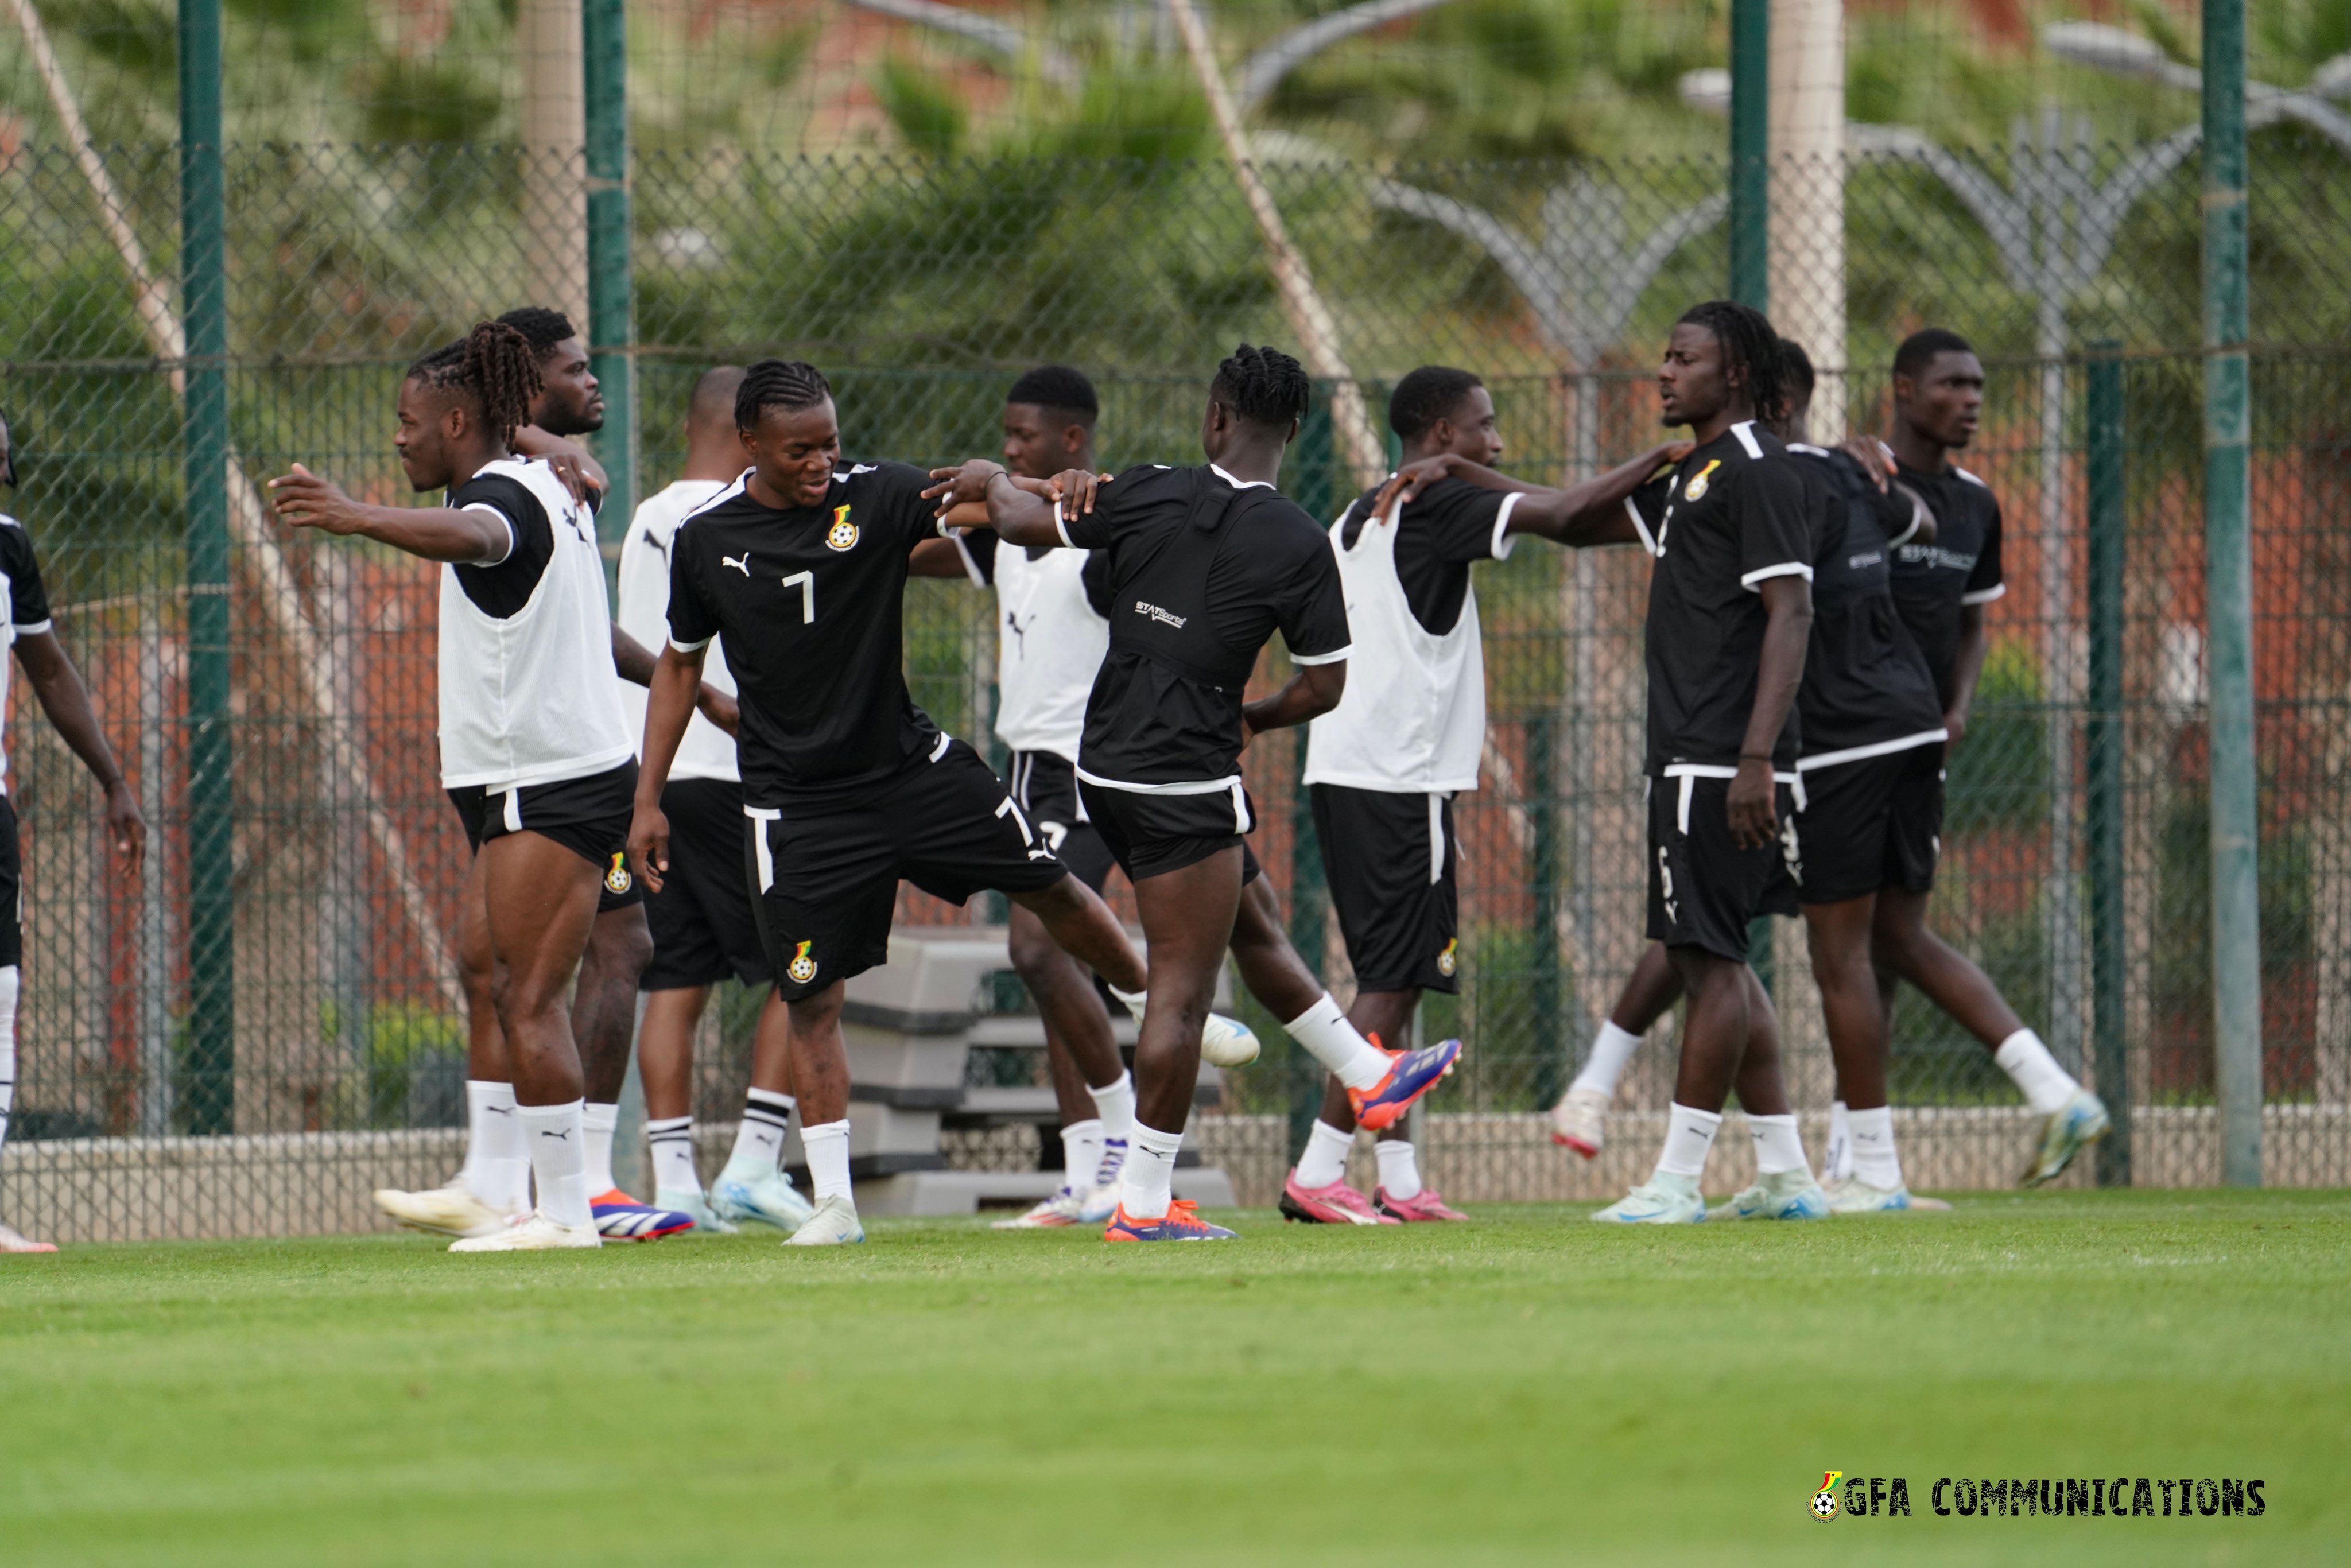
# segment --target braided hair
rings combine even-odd
[[[1785,413],[1786,374],[1778,336],[1765,315],[1752,308],[1737,302],[1718,299],[1693,306],[1676,323],[1701,326],[1712,334],[1722,350],[1727,377],[1733,365],[1744,373],[1740,382],[1758,417],[1767,421],[1781,419]]]
[[[410,367],[409,377],[436,390],[459,392],[474,400],[485,427],[498,433],[501,445],[510,445],[516,430],[528,422],[530,403],[544,387],[537,359],[527,338],[514,327],[496,321],[478,321],[465,338],[419,357]]]
[[[738,430],[755,430],[764,408],[773,406],[794,412],[814,406],[830,399],[832,393],[825,377],[815,367],[804,361],[770,359],[755,361],[746,371],[735,398],[735,419]]]
[[[1211,384],[1211,396],[1239,416],[1260,425],[1281,426],[1304,418],[1310,404],[1311,382],[1299,361],[1277,350],[1242,344],[1219,365]]]

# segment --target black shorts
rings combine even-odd
[[[1312,813],[1330,892],[1359,990],[1458,992],[1457,849],[1449,794],[1398,793],[1318,783],[1310,786]]]
[[[967,744],[951,740],[935,759],[919,758],[859,803],[784,812],[746,808],[754,821],[746,847],[762,940],[780,996],[795,1001],[885,962],[899,881],[958,905],[984,888],[1010,893],[1042,891],[1069,873],[992,771]]]
[[[1791,913],[1791,870],[1786,862],[1792,839],[1794,790],[1785,782],[1776,789],[1776,808],[1782,830],[1777,841],[1755,850],[1739,849],[1729,829],[1726,803],[1731,778],[1676,775],[1648,780],[1649,854],[1647,936],[1670,946],[1692,946],[1743,963],[1750,951],[1749,925],[1763,914]]]
[[[643,903],[643,894],[626,861],[626,841],[632,817],[638,765],[632,759],[605,772],[583,778],[527,786],[489,798],[482,786],[453,788],[446,791],[463,821],[470,848],[476,852],[488,841],[519,830],[532,831],[550,839],[598,866],[602,873],[598,914]]]
[[[1031,824],[1067,868],[1097,894],[1102,893],[1115,862],[1099,830],[1089,819],[1080,795],[1073,763],[1055,753],[1029,751],[1010,754],[1008,784],[1010,793]]]
[[[1253,801],[1239,783],[1210,793],[1164,794],[1113,789],[1081,781],[1080,793],[1088,815],[1131,882],[1185,869],[1237,844],[1243,849],[1243,886],[1261,873],[1243,837],[1258,824]]]
[[[0,967],[19,966],[22,958],[21,899],[21,855],[17,819],[9,797],[0,793]]]
[[[1931,890],[1941,817],[1941,747],[1938,743],[1803,771],[1805,800],[1796,818],[1799,896],[1805,905],[1840,903],[1895,886],[1917,894]]]
[[[739,782],[712,778],[672,779],[664,789],[661,805],[669,823],[669,866],[660,891],[646,890],[644,902],[654,953],[639,981],[641,991],[696,988],[734,977],[753,988],[769,983],[773,973],[758,936],[758,920],[744,871],[750,825],[743,810],[743,790]]]

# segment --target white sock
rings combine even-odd
[[[1802,1144],[1796,1117],[1792,1113],[1777,1115],[1749,1115],[1759,1176],[1802,1170],[1809,1174],[1808,1163]]]
[[[1064,1156],[1064,1185],[1073,1190],[1082,1190],[1093,1184],[1102,1160],[1103,1144],[1103,1122],[1099,1119],[1088,1119],[1062,1126],[1061,1133]]]
[[[467,1080],[466,1084],[469,1134],[465,1163],[459,1178],[467,1190],[484,1204],[505,1210],[517,1210],[528,1206],[530,1165],[511,1082]]]
[[[646,1127],[657,1192],[700,1195],[703,1189],[695,1161],[693,1143],[693,1118],[689,1116],[648,1121]]]
[[[5,1147],[12,1111],[17,1057],[16,1019],[21,983],[20,967],[12,965],[0,967],[0,1147]]]
[[[1105,988],[1114,998],[1123,1004],[1132,1016],[1138,1028],[1142,1025],[1146,1008],[1147,991],[1139,990],[1132,992],[1123,991],[1104,981]]]
[[[1632,1033],[1609,1019],[1604,1021],[1583,1067],[1570,1086],[1571,1090],[1593,1090],[1612,1099],[1624,1071],[1644,1037]]]
[[[1089,1087],[1088,1092],[1095,1103],[1101,1125],[1100,1136],[1123,1142],[1130,1138],[1135,1116],[1135,1090],[1131,1072],[1122,1071],[1120,1078],[1112,1085],[1102,1088]]]
[[[1389,1060],[1349,1022],[1327,990],[1305,1013],[1283,1025],[1291,1037],[1348,1088],[1361,1091],[1374,1088],[1389,1071]]]
[[[1995,1060],[2023,1093],[2032,1112],[2046,1116],[2059,1111],[2081,1086],[2056,1061],[2035,1032],[2026,1028],[2009,1037],[1994,1052]]]
[[[850,1172],[850,1122],[845,1119],[833,1123],[802,1126],[803,1145],[807,1153],[814,1198],[820,1203],[831,1197],[851,1197],[852,1186]]]
[[[1343,1178],[1346,1162],[1355,1136],[1352,1131],[1342,1131],[1318,1119],[1312,1125],[1296,1167],[1296,1177],[1301,1186],[1311,1189],[1326,1186]]]
[[[773,1174],[778,1167],[795,1100],[790,1096],[753,1088],[747,1091],[745,1111],[738,1127],[737,1139],[723,1174],[726,1177],[753,1180]]]
[[[1384,1140],[1374,1145],[1380,1175],[1380,1185],[1389,1197],[1401,1200],[1418,1197],[1422,1190],[1422,1182],[1417,1169],[1415,1147],[1408,1140]]]
[[[1888,1190],[1903,1186],[1903,1178],[1892,1128],[1890,1106],[1850,1112],[1852,1174],[1856,1180],[1874,1187]]]
[[[1854,1175],[1854,1151],[1847,1103],[1840,1099],[1832,1102],[1828,1143],[1823,1155],[1823,1177],[1830,1180],[1841,1180]]]
[[[528,1150],[528,1163],[538,1184],[538,1208],[554,1222],[571,1228],[591,1223],[583,1120],[583,1101],[574,1100],[553,1106],[517,1106],[516,1117]]]
[[[1165,1217],[1172,1200],[1172,1176],[1184,1134],[1153,1129],[1138,1122],[1135,1125],[1131,1151],[1125,1169],[1120,1202],[1128,1218],[1152,1221]]]
[[[1702,1173],[1706,1160],[1722,1120],[1722,1113],[1707,1112],[1674,1103],[1670,1107],[1668,1132],[1655,1173],[1696,1180]]]
[[[619,1111],[617,1103],[586,1103],[583,1107],[583,1124],[586,1155],[586,1179],[591,1198],[617,1188],[617,1184],[612,1176],[611,1157]]]

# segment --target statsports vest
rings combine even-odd
[[[553,539],[549,557],[528,603],[504,620],[483,612],[466,595],[452,566],[443,570],[439,618],[439,738],[445,787],[484,786],[494,793],[516,787],[592,776],[628,762],[634,750],[612,674],[612,643],[602,564],[589,510],[574,501],[545,463],[505,458],[479,471],[517,480],[538,499],[549,517]]]
[[[1394,560],[1401,504],[1382,518],[1366,519],[1352,549],[1344,544],[1345,515],[1330,528],[1353,636],[1346,686],[1338,707],[1311,722],[1303,781],[1397,793],[1433,793],[1476,789],[1485,736],[1485,699],[1481,641],[1474,587],[1468,590],[1453,629],[1441,636],[1429,632],[1412,613]]]

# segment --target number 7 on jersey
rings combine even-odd
[[[803,624],[812,624],[815,617],[812,570],[805,570],[782,578],[781,584],[788,589],[797,584],[802,589]]]

